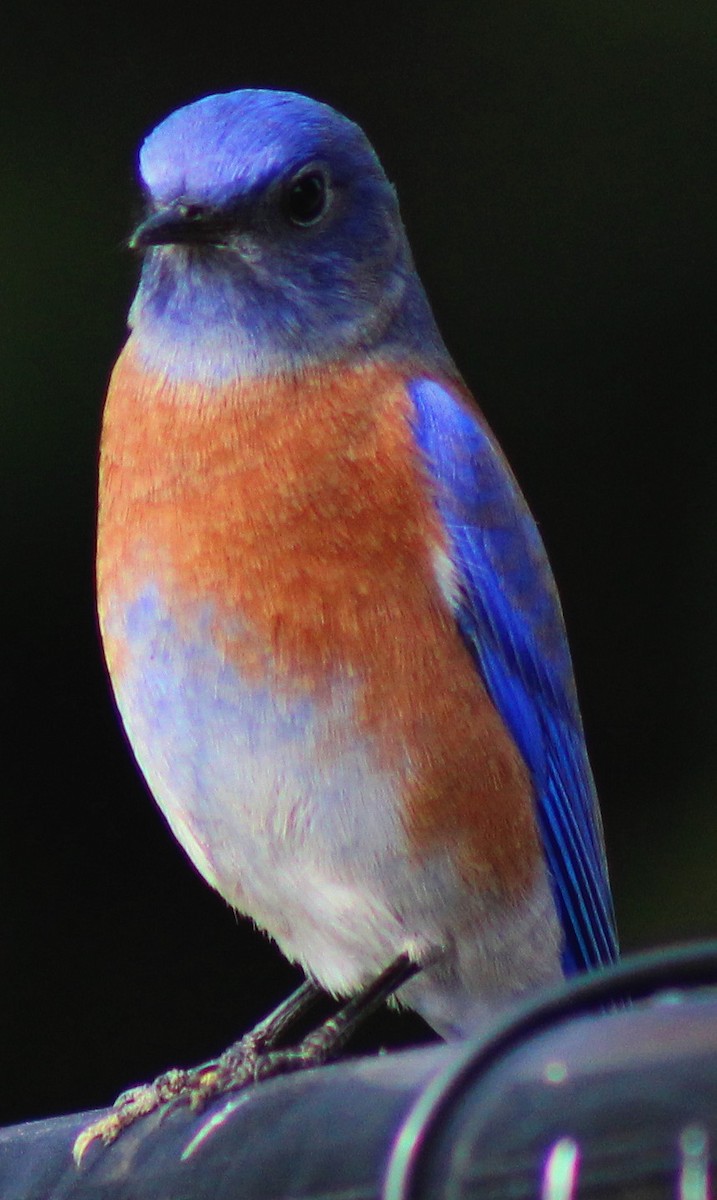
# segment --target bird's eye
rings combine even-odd
[[[308,227],[318,222],[324,214],[328,206],[329,198],[329,189],[326,177],[320,169],[313,167],[295,176],[288,186],[285,197],[287,215],[292,224],[302,227]]]

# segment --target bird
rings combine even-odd
[[[129,242],[143,259],[126,340],[109,383],[101,434],[97,566],[98,608],[104,651],[117,707],[139,767],[170,828],[202,876],[234,910],[251,918],[306,975],[307,982],[274,1022],[262,1047],[322,990],[347,1001],[390,993],[446,1039],[468,1036],[517,999],[567,976],[614,961],[617,943],[602,829],[558,595],[537,526],[498,444],[441,338],[412,258],[395,191],[362,128],[326,104],[293,92],[245,89],[200,98],[170,114],[143,141],[138,164],[148,209]],[[124,1125],[171,1094],[212,1089],[218,1073],[166,1075],[165,1087],[121,1098],[119,1120],[86,1138],[111,1140]],[[248,1072],[236,1071],[221,1087],[239,1086]]]

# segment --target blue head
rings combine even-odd
[[[176,111],[150,134],[140,152],[140,169],[151,209],[131,240],[145,255],[140,286],[130,314],[136,345],[146,364],[182,378],[222,381],[236,376],[296,370],[307,364],[381,352],[402,355],[420,350],[423,358],[445,360],[445,354],[413,267],[394,192],[367,138],[355,124],[325,105],[293,93],[243,90],[209,97]]]

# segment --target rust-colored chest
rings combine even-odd
[[[526,770],[459,636],[436,558],[450,552],[433,501],[430,482],[412,436],[410,400],[404,380],[393,366],[322,370],[292,380],[250,381],[210,393],[145,377],[125,350],[110,386],[103,435],[99,512],[98,591],[108,664],[116,682],[131,651],[110,629],[107,613],[120,614],[149,585],[159,590],[182,637],[195,637],[197,613],[210,613],[213,644],[242,679],[320,703],[337,687],[352,696],[352,724],[336,730],[336,737],[362,736],[373,746],[378,768],[392,773],[404,793],[406,830],[418,853],[448,842],[464,873],[480,877],[482,887],[526,890],[537,862],[537,837]]]

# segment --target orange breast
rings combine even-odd
[[[129,345],[115,369],[107,400],[101,458],[98,569],[100,615],[128,604],[153,580],[162,591],[179,623],[191,623],[201,605],[212,607],[214,640],[244,679],[264,680],[289,695],[304,693],[319,700],[334,686],[348,684],[357,701],[355,719],[374,747],[379,764],[399,777],[407,834],[417,855],[447,846],[464,876],[489,891],[526,893],[535,878],[539,849],[529,781],[522,760],[488,696],[439,587],[434,566],[435,550],[447,548],[410,427],[410,397],[394,365],[319,369],[297,378],[252,380],[212,390],[173,383],[140,371]],[[121,673],[126,649],[104,631],[111,674]]]

